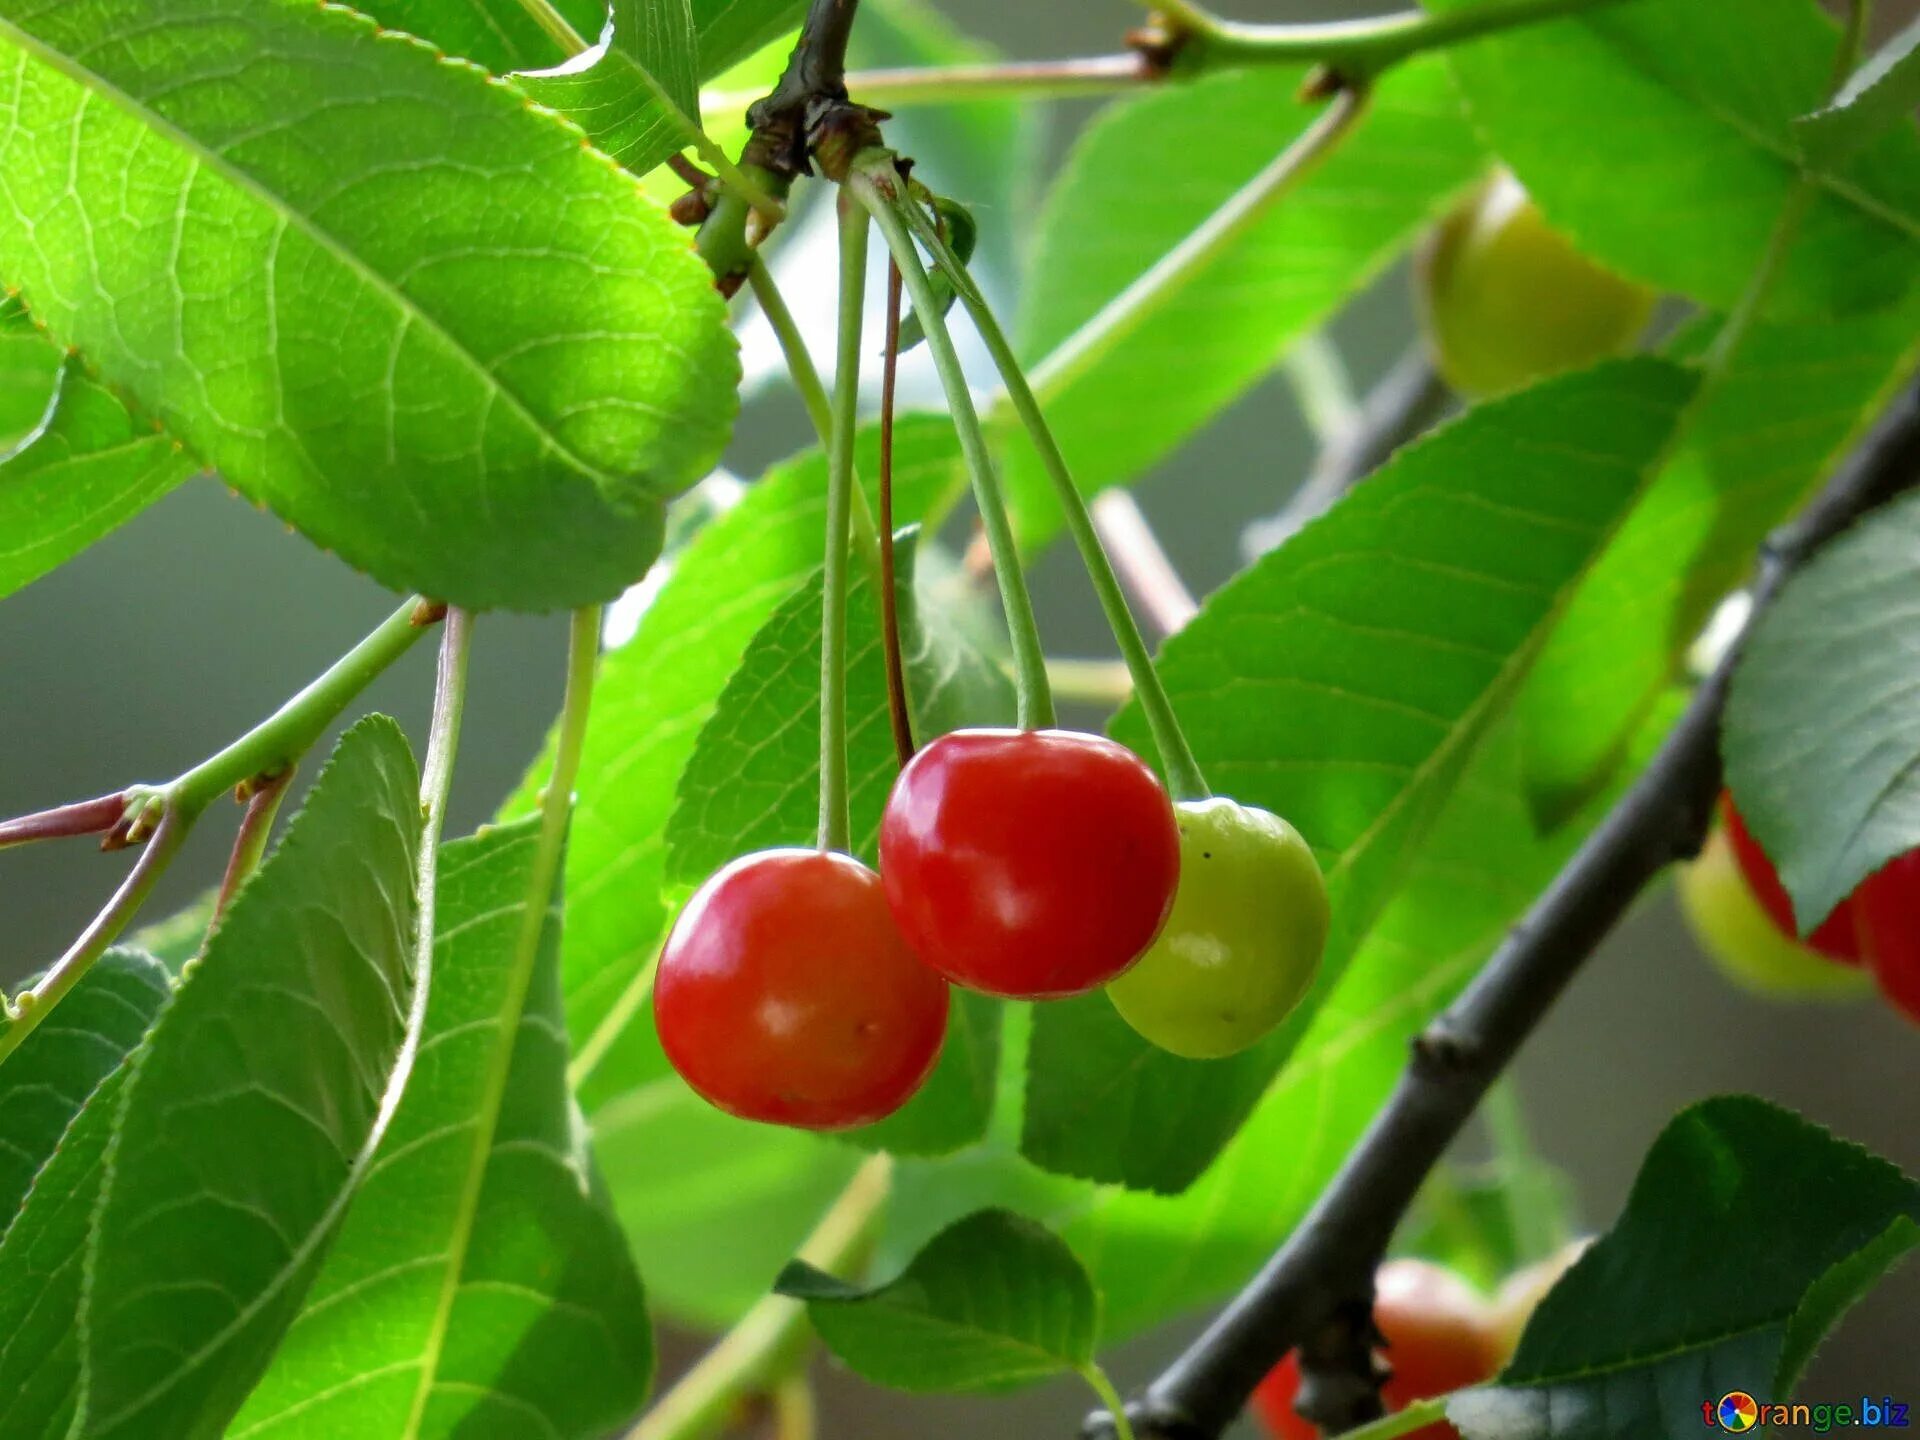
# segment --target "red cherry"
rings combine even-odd
[[[878,875],[848,855],[784,848],[741,857],[720,870],[699,889],[677,920],[660,957],[653,998],[657,1029],[667,1057],[690,1086],[716,1107],[743,1118],[822,1131],[872,1123],[899,1108],[919,1088],[935,1064],[945,1035],[949,1003],[948,985],[913,956],[892,920]]]
[[[1387,1262],[1377,1273],[1374,1320],[1388,1344],[1383,1354],[1394,1372],[1381,1391],[1388,1413],[1395,1413],[1413,1402],[1481,1383],[1493,1377],[1502,1366],[1502,1342],[1491,1306],[1453,1272],[1421,1260],[1401,1259]],[[1264,1379],[1252,1398],[1256,1411],[1275,1440],[1316,1440],[1317,1431],[1293,1410],[1301,1379],[1296,1356],[1290,1352]],[[1458,1440],[1458,1433],[1449,1423],[1437,1422],[1410,1432],[1408,1440]]]
[[[889,903],[905,939],[926,962],[956,982],[993,995],[1032,999],[1062,997],[1098,988],[1127,969],[1151,945],[1168,917],[1179,876],[1179,835],[1171,801],[1150,769],[1126,748],[1095,735],[1061,731],[966,730],[943,735],[922,749],[899,776],[885,809],[880,840],[881,870]]]
[[[1857,908],[1864,949],[1874,978],[1886,999],[1914,1022],[1920,1022],[1920,850],[1896,858],[1860,884],[1850,902]]]
[[[1799,939],[1790,899],[1780,881],[1776,869],[1746,825],[1728,793],[1723,790],[1720,802],[1727,833],[1741,870],[1764,910],[1786,937]],[[1848,897],[1801,943],[1826,957],[1849,965],[1860,965],[1863,956],[1857,924],[1854,895]]]

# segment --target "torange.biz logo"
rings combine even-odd
[[[1772,1428],[1804,1428],[1820,1435],[1841,1427],[1909,1428],[1908,1405],[1888,1397],[1830,1404],[1768,1404],[1745,1392],[1735,1391],[1725,1395],[1718,1401],[1703,1401],[1701,1407],[1703,1423],[1708,1427],[1738,1433],[1764,1426]]]

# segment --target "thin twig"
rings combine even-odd
[[[212,924],[217,925],[241,886],[257,867],[264,853],[279,806],[293,777],[295,766],[290,764],[278,774],[261,777],[247,788],[244,813],[214,902]]]
[[[1269,518],[1248,525],[1242,539],[1243,549],[1250,559],[1275,548],[1327,510],[1359,482],[1385,462],[1400,447],[1432,426],[1448,410],[1453,394],[1439,376],[1423,344],[1415,342],[1365,397],[1357,423],[1322,451],[1311,472],[1286,505]]]
[[[889,259],[879,437],[879,472],[878,477],[881,613],[890,718],[898,762],[904,768],[915,753],[899,627],[895,555],[893,489],[894,427],[903,282],[899,266]]]
[[[119,824],[125,813],[128,797],[125,791],[70,804],[0,822],[0,848],[52,839],[109,833]]]
[[[1421,1185],[1534,1028],[1645,886],[1668,865],[1697,851],[1705,836],[1722,779],[1717,736],[1737,647],[1708,676],[1652,762],[1509,935],[1464,993],[1417,1038],[1399,1085],[1314,1207],[1258,1275],[1132,1408],[1142,1440],[1216,1440],[1278,1357],[1311,1337],[1317,1348],[1339,1348],[1340,1331],[1367,1343],[1373,1272]],[[1807,511],[1775,536],[1762,551],[1752,613],[1761,614],[1797,567],[1863,512],[1920,480],[1920,386],[1909,389]],[[1302,1413],[1333,1433],[1363,1422],[1378,1412],[1378,1393],[1359,1383],[1302,1394]],[[1103,1414],[1089,1418],[1089,1435],[1113,1434]]]
[[[1089,505],[1097,533],[1131,599],[1140,607],[1164,637],[1181,630],[1197,614],[1198,606],[1131,492],[1117,488],[1103,491]]]

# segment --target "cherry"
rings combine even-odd
[[[1290,824],[1267,811],[1218,797],[1175,806],[1180,839],[1180,879],[1167,925],[1139,962],[1108,986],[1108,995],[1123,1018],[1145,1039],[1177,1055],[1198,1059],[1225,1057],[1251,1046],[1281,1022],[1313,982],[1327,934],[1329,907],[1324,881],[1309,847]]]
[[[1729,794],[1723,790],[1720,801],[1721,816],[1734,856],[1754,895],[1780,932],[1792,940],[1800,941],[1792,904],[1770,859],[1749,830]],[[1859,964],[1863,958],[1853,897],[1849,896],[1801,943],[1824,956],[1851,965]]]
[[[1871,972],[1885,998],[1906,1016],[1920,1024],[1920,851],[1912,851],[1891,861],[1860,884],[1849,901],[1858,909],[1861,936]]]
[[[1376,1275],[1374,1320],[1387,1343],[1383,1355],[1394,1371],[1381,1392],[1389,1414],[1416,1400],[1431,1398],[1492,1379],[1505,1361],[1491,1306],[1452,1271],[1421,1260],[1399,1259],[1382,1265]],[[1294,1410],[1301,1374],[1291,1351],[1262,1381],[1252,1400],[1267,1429],[1279,1440],[1316,1440],[1317,1431]],[[1438,1422],[1409,1432],[1410,1440],[1458,1440],[1458,1432],[1448,1423]]]
[[[943,735],[919,751],[899,776],[884,811],[880,841],[881,871],[888,901],[905,939],[926,963],[956,982],[995,995],[1036,1000],[1078,994],[1114,979],[1139,957],[1160,931],[1171,907],[1179,873],[1179,839],[1171,802],[1151,770],[1126,748],[1098,736],[1066,731],[963,730]]]
[[[737,858],[708,879],[681,913],[661,954],[653,997],[657,1030],[669,1061],[694,1090],[718,1108],[743,1118],[821,1131],[868,1124],[897,1110],[921,1086],[938,1058],[948,1022],[949,987],[912,954],[893,923],[878,875],[852,857],[815,850],[777,849]]]
[[[1418,269],[1418,287],[1423,319],[1439,370],[1453,387],[1470,397],[1500,394],[1564,371],[1585,367],[1630,347],[1648,321],[1655,297],[1650,291],[1597,265],[1552,229],[1512,175],[1502,173],[1440,223]]]
[[[1762,905],[1758,892],[1737,859],[1732,825],[1715,826],[1699,856],[1678,870],[1677,888],[1683,914],[1701,948],[1726,976],[1743,987],[1764,995],[1849,997],[1870,989],[1870,979],[1852,963],[1838,963],[1798,940]]]
[[[1502,1366],[1511,1359],[1534,1312],[1547,1295],[1592,1243],[1589,1237],[1568,1243],[1550,1257],[1514,1272],[1503,1281],[1493,1302],[1492,1319],[1497,1351],[1502,1357]]]

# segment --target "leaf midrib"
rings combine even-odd
[[[98,95],[196,161],[223,176],[234,188],[252,196],[268,211],[304,233],[326,253],[393,302],[395,310],[440,340],[451,354],[507,403],[543,446],[606,493],[617,477],[588,462],[539,420],[524,397],[488,368],[472,350],[387,276],[374,269],[339,237],[290,205],[262,183],[134,95],[29,32],[10,17],[0,13],[0,35],[88,92]],[[382,44],[382,35],[368,23],[369,43]],[[558,123],[572,123],[556,116]]]

